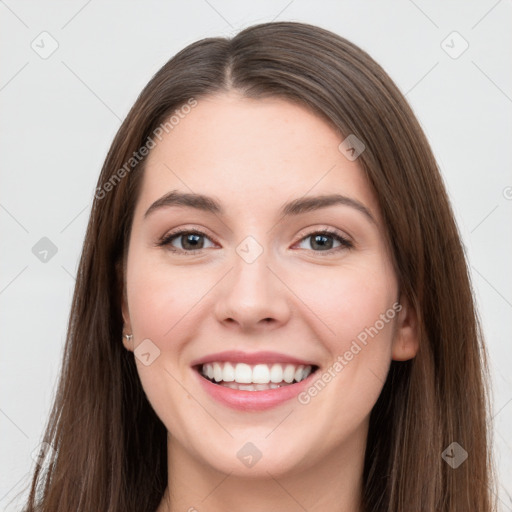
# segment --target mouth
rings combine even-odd
[[[290,363],[264,363],[252,364],[230,361],[214,361],[206,363],[194,365],[193,369],[204,379],[218,386],[240,391],[247,391],[262,392],[292,386],[305,380],[320,368],[316,365],[306,365]]]

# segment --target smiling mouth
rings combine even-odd
[[[262,391],[279,388],[292,385],[305,380],[308,376],[317,371],[319,367],[315,365],[303,365],[288,363],[283,364],[279,363],[267,364],[269,363],[252,364],[220,361],[202,364],[194,366],[194,369],[204,378],[214,384],[242,391]]]

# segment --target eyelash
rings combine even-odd
[[[178,249],[172,246],[171,242],[178,237],[184,234],[193,234],[209,238],[204,232],[194,229],[186,229],[175,232],[172,232],[166,235],[159,240],[156,245],[159,246],[168,246],[168,248],[171,252],[179,254],[187,255],[187,256],[196,254],[205,249],[198,249],[186,250]],[[354,246],[352,242],[340,235],[337,231],[328,228],[317,231],[314,231],[303,236],[297,243],[299,243],[306,239],[315,235],[325,235],[333,238],[341,244],[339,247],[326,250],[327,251],[312,251],[318,253],[325,253],[325,255],[330,255],[344,249],[352,249]]]

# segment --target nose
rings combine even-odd
[[[235,254],[232,269],[219,285],[215,313],[218,320],[228,328],[246,332],[253,331],[267,331],[283,326],[290,318],[290,293],[277,269],[270,268],[265,252],[254,261],[250,263]]]

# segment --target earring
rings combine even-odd
[[[127,334],[122,335],[127,339],[128,342],[132,342],[131,341],[133,337],[133,335],[129,334],[131,335]]]

